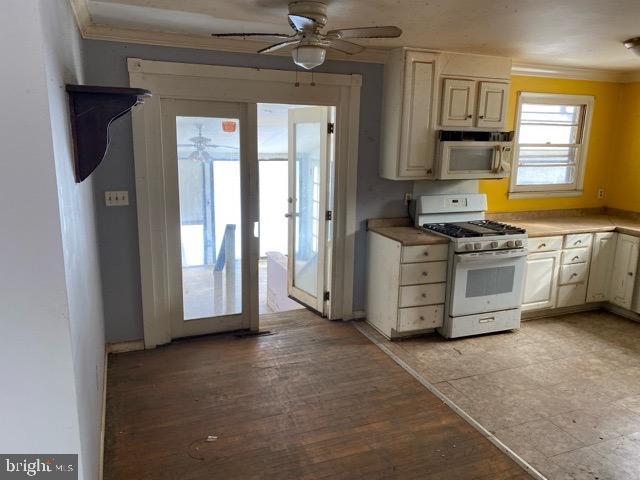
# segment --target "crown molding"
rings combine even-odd
[[[627,83],[640,81],[640,71],[634,72],[630,72],[570,67],[517,63],[513,63],[511,71],[512,75],[529,76],[581,80],[622,83]]]
[[[76,20],[76,22],[81,33],[84,37],[84,32],[91,26],[92,22],[89,10],[87,5],[86,0],[69,0],[70,5]]]

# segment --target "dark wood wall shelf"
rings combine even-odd
[[[104,158],[111,139],[110,126],[112,122],[129,112],[134,106],[144,101],[144,97],[151,96],[151,92],[144,89],[72,85],[65,85],[69,96],[70,116],[74,148],[74,161],[76,182],[80,183],[84,180],[94,171]]]

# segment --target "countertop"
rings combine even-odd
[[[386,227],[383,226],[379,227],[369,227],[369,230],[399,242],[403,245],[408,246],[439,244],[448,243],[448,239],[442,236],[422,230],[412,226],[392,226]]]
[[[563,212],[555,215],[551,212],[516,212],[487,214],[487,218],[525,228],[529,237],[535,237],[574,234],[575,233],[590,233],[614,231],[640,237],[640,217],[610,214],[594,214],[575,211]],[[407,246],[437,244],[447,243],[448,241],[445,237],[413,227],[409,218],[397,218],[395,219],[376,219],[368,221],[368,229]]]

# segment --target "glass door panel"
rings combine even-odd
[[[253,225],[258,219],[257,196],[249,194],[258,189],[257,162],[255,151],[257,131],[254,123],[248,124],[250,104],[187,100],[161,99],[162,131],[167,233],[169,311],[171,316],[171,338],[243,329],[257,328],[257,289],[249,287],[257,284],[257,271],[251,268],[252,262],[257,264],[259,240],[253,234]]]
[[[176,127],[180,214],[183,310],[184,320],[189,320],[233,314],[242,313],[242,240],[240,168],[240,127],[238,118],[176,116]]]
[[[321,313],[324,312],[325,251],[326,239],[327,185],[328,156],[330,151],[327,125],[329,120],[329,107],[305,107],[289,110],[289,209],[288,288],[289,295],[305,305]]]

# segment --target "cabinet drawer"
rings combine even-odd
[[[528,239],[528,251],[532,253],[537,252],[560,250],[562,249],[563,239],[560,235],[555,237],[536,237]]]
[[[557,307],[567,307],[585,304],[586,299],[587,283],[577,283],[579,284],[564,285],[559,287],[558,290]]]
[[[590,247],[592,243],[592,234],[589,233],[585,234],[576,234],[566,235],[564,241],[564,249],[569,249],[586,247]]]
[[[444,313],[444,305],[434,305],[430,306],[427,306],[399,309],[398,331],[403,332],[417,330],[436,328],[442,326]]]
[[[588,263],[577,263],[570,265],[562,265],[560,273],[560,279],[559,283],[563,285],[579,283],[585,283],[587,279],[588,275]]]
[[[412,285],[445,282],[447,273],[447,261],[440,261],[438,262],[432,262],[405,264],[401,265],[401,270],[400,285]]]
[[[399,307],[409,307],[425,305],[431,305],[444,303],[445,297],[445,283],[439,283],[437,284],[432,284],[400,287],[399,303]]]
[[[590,255],[590,248],[574,248],[567,250],[563,251],[562,256],[562,264],[565,265],[573,264],[582,263],[588,262]]]
[[[442,261],[447,259],[448,255],[448,244],[438,244],[434,245],[406,246],[402,248],[402,263],[430,262],[431,261]]]

